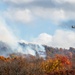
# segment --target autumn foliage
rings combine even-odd
[[[26,57],[22,57],[18,56],[14,57],[11,58],[11,57],[6,58],[2,56],[0,56],[0,75],[60,75],[58,74],[63,75],[68,75],[66,73],[68,72],[72,75],[73,75],[73,74],[75,71],[70,68],[72,68],[72,64],[70,60],[69,61],[68,57],[60,55],[57,55],[53,58],[44,59],[42,58],[37,58],[33,56]]]
[[[71,63],[69,59],[67,57],[59,55],[56,55],[56,57],[51,59],[45,60],[47,61],[42,62],[42,67],[45,72],[48,73],[55,71],[64,70],[71,68]]]

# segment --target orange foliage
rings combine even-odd
[[[45,59],[45,60],[42,58],[37,58],[33,56],[27,57],[29,58],[21,57],[18,56],[13,58],[8,57],[10,58],[6,58],[2,56],[0,56],[0,75],[47,75],[47,74],[51,75],[49,74],[55,71],[56,72],[57,71],[58,72],[62,70],[67,69],[70,67],[71,69],[71,64],[70,60],[65,56],[57,55],[53,58]]]
[[[71,65],[71,63],[68,57],[60,55],[56,55],[56,58],[61,61],[62,64]]]
[[[42,68],[44,71],[45,72],[49,73],[49,72],[62,70],[66,69],[71,68],[71,62],[70,61],[66,56],[56,55],[56,57],[51,59],[49,59],[47,60],[42,62]]]

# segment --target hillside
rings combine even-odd
[[[57,48],[50,47],[45,45],[41,45],[30,43],[18,42],[18,46],[14,49],[12,49],[12,47],[8,44],[4,42],[0,41],[0,75],[59,75],[57,74],[62,75],[75,75],[75,48],[70,47],[69,49]]]

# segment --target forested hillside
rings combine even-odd
[[[1,55],[0,58],[0,75],[75,75],[75,48],[70,47],[69,49],[57,48],[50,47],[45,45],[41,45],[45,48],[45,52],[43,53],[41,52],[43,51],[39,51],[39,53],[37,49],[37,51],[35,50],[36,55],[26,54],[10,52],[8,56],[6,57]],[[3,43],[0,45],[0,48],[1,46],[0,51],[3,50],[5,50],[1,52],[3,53],[7,52],[8,54],[9,49],[11,49],[9,46]],[[28,45],[27,46],[31,46],[29,47],[35,49],[35,45],[31,44]],[[22,48],[27,48],[25,47],[26,45],[26,44],[23,44],[24,47]],[[41,57],[42,53],[44,56],[45,53],[45,57]],[[38,46],[38,50],[39,48],[41,46]]]

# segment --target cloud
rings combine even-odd
[[[46,19],[48,19],[56,23],[57,24],[62,21],[66,19],[66,14],[64,10],[60,9],[59,11],[55,9],[48,9],[50,8],[46,9],[44,8],[40,8],[36,7],[38,8],[24,9],[11,9],[13,10],[9,9],[8,10],[3,12],[3,16],[10,20],[18,22],[27,23],[33,22],[37,17],[41,18],[39,17]]]
[[[9,45],[13,45],[13,47],[16,43],[18,39],[14,36],[12,32],[8,27],[5,22],[1,17],[0,19],[0,41],[2,41],[8,43]]]
[[[13,21],[25,23],[29,23],[29,22],[33,21],[33,16],[30,10],[28,9],[23,10],[17,9],[11,9],[13,10],[10,9],[8,10],[3,13],[4,15],[4,17],[8,18],[8,19]]]
[[[72,31],[67,31],[61,30],[57,30],[53,37],[52,46],[59,47],[67,48],[71,47],[75,47],[75,39],[74,41],[75,37],[75,33]]]
[[[3,11],[2,12],[3,16],[10,21],[16,22],[17,23],[19,22],[24,24],[26,23],[30,23],[36,21],[38,21],[40,19],[50,20],[52,22],[56,25],[60,25],[63,26],[61,25],[67,26],[68,29],[72,24],[71,24],[72,22],[70,23],[71,22],[69,21],[75,21],[75,1],[73,0],[2,0],[3,3],[7,5],[7,9]],[[63,24],[67,22],[67,25]],[[73,23],[75,26],[75,23],[73,22]]]
[[[36,15],[45,19],[48,19],[52,21],[57,24],[58,23],[59,23],[64,20],[66,19],[66,15],[64,10],[61,9],[59,10],[47,8],[35,8],[33,9],[32,10],[35,15]]]
[[[11,2],[16,4],[27,3],[34,1],[35,0],[3,0],[3,2]]]
[[[5,16],[6,16],[10,19],[15,21],[19,21],[24,23],[28,22],[26,23],[31,22],[34,20],[39,17],[40,19],[40,17],[46,19],[48,19],[59,25],[62,21],[69,20],[75,20],[75,15],[74,17],[75,11],[75,1],[73,0],[3,0],[3,4],[4,3],[8,5],[8,8],[6,8],[10,10],[5,10],[5,14],[4,12]]]
[[[40,34],[37,38],[35,38],[33,42],[40,43],[38,44],[43,44],[54,47],[58,47],[61,48],[59,47],[64,48],[75,47],[75,33],[72,31],[67,31],[61,30],[57,30],[54,35],[52,35],[44,33]]]
[[[43,34],[40,34],[37,38],[32,41],[39,44],[47,44],[48,46],[49,42],[53,41],[52,40],[52,36],[46,33],[41,33]]]
[[[58,25],[64,25],[64,26],[66,25],[70,27],[72,24],[75,25],[75,1],[73,0],[4,0],[1,2],[3,2],[8,5],[8,8],[6,10],[2,11],[4,17],[10,20],[18,22],[27,23],[31,22],[36,18],[34,17],[38,18],[41,18],[49,20]],[[56,47],[62,47],[67,48],[71,46],[73,46],[74,48],[75,42],[74,44],[75,40],[74,42],[75,37],[75,33],[71,31],[57,30],[54,35],[50,35],[46,33],[44,33],[40,34],[37,38],[34,39],[34,42],[42,44],[45,44],[50,45]],[[1,32],[0,34],[2,37],[0,37],[2,39],[6,41],[9,41],[10,43],[10,41],[5,39],[6,37],[8,38],[9,36],[11,41],[11,38],[13,41],[14,37],[12,36],[12,32],[11,34],[10,31],[5,24],[2,23],[0,27],[3,27],[4,29],[3,31],[3,28],[0,32]],[[5,38],[2,38],[3,36]],[[7,36],[6,35],[7,33]]]
[[[56,1],[61,3],[64,2],[75,3],[75,0],[56,0]]]
[[[60,10],[58,9],[68,10],[75,10],[74,8],[75,6],[75,1],[73,0],[3,0],[3,2],[11,6],[19,6],[17,7],[24,6],[21,8],[30,7],[34,7],[32,8],[36,7],[49,8],[55,9],[53,8]],[[68,9],[68,8],[69,8],[70,9]]]

